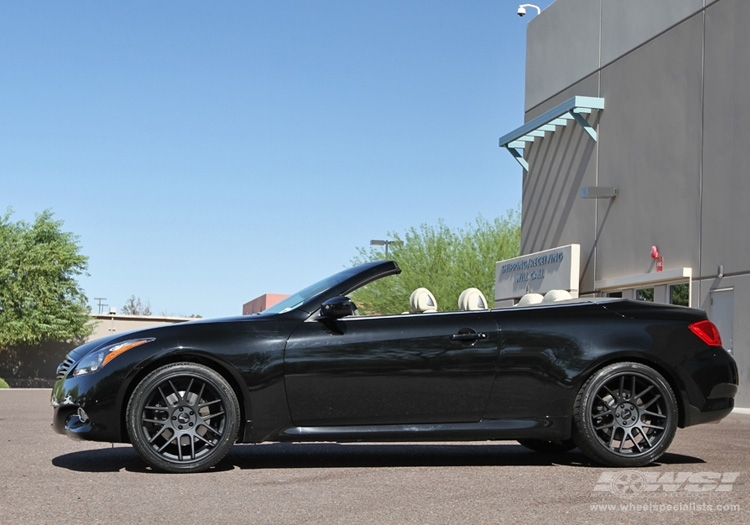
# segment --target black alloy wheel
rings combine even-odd
[[[604,465],[616,467],[636,467],[650,464],[661,456],[672,442],[677,427],[678,409],[674,393],[663,376],[649,366],[632,362],[623,362],[606,366],[592,375],[581,388],[574,405],[574,439],[579,448],[591,459]]]
[[[166,365],[150,373],[136,387],[129,401],[126,413],[127,430],[132,444],[143,460],[154,469],[169,472],[197,472],[205,470],[219,462],[229,451],[236,439],[239,427],[240,410],[236,395],[226,380],[215,371],[202,365],[187,362]]]

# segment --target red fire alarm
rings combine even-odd
[[[655,259],[656,261],[656,271],[659,272],[663,271],[663,258],[659,253],[657,246],[656,247],[655,245],[651,247],[651,258]]]

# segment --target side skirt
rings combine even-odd
[[[571,418],[562,418],[484,420],[474,423],[424,424],[412,425],[372,425],[291,427],[286,429],[276,438],[280,441],[322,441],[345,442],[395,442],[456,441],[508,440],[534,438],[554,440],[571,438]]]

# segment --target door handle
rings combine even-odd
[[[465,333],[459,333],[451,335],[451,340],[458,341],[475,341],[481,339],[486,339],[488,335],[484,333],[470,332]]]

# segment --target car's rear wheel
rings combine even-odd
[[[606,366],[592,375],[581,388],[574,405],[574,438],[577,445],[590,459],[609,466],[622,467],[635,467],[647,465],[660,457],[672,442],[677,427],[678,409],[674,393],[663,376],[649,366],[632,362],[623,362]]]
[[[197,472],[205,470],[219,462],[229,451],[236,439],[239,427],[240,410],[236,395],[226,380],[215,371],[205,366],[193,363],[177,363],[163,366],[150,373],[135,388],[127,406],[126,417],[127,430],[132,444],[143,460],[154,469],[170,472]]]
[[[559,440],[526,439],[525,439],[521,439],[517,441],[526,448],[537,452],[551,454],[568,452],[576,447],[575,441],[571,439]]]

